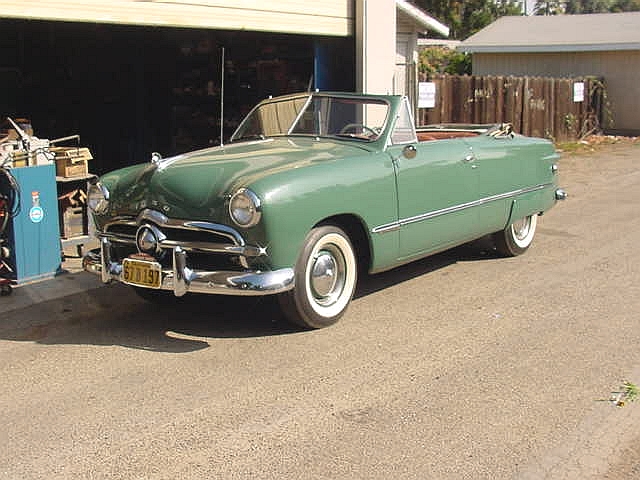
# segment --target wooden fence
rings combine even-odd
[[[445,123],[493,123],[510,122],[516,132],[529,136],[549,138],[555,141],[572,141],[599,130],[603,124],[605,94],[602,80],[594,77],[570,78],[435,75],[427,81],[435,83],[435,106],[431,108],[418,108],[418,125]],[[582,97],[580,83],[584,88]]]

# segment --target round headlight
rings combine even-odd
[[[106,212],[108,208],[109,204],[109,191],[99,181],[89,187],[87,195],[88,199],[87,198],[88,205],[91,210],[97,214],[102,214]]]
[[[232,219],[238,226],[245,228],[253,227],[259,223],[261,216],[261,205],[260,200],[255,193],[247,189],[243,188],[239,190],[231,197],[229,205],[229,212]]]

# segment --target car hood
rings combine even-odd
[[[110,192],[112,215],[135,215],[146,207],[157,210],[172,218],[192,218],[218,220],[225,215],[225,201],[238,187],[247,186],[258,179],[286,170],[303,168],[319,162],[329,162],[364,153],[373,149],[369,145],[337,140],[288,137],[232,144],[193,152],[161,160],[158,164],[150,163],[129,167],[106,174],[101,180]]]

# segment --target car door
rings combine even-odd
[[[388,149],[395,161],[397,179],[399,224],[400,228],[400,260],[416,257],[462,243],[473,238],[476,230],[476,212],[472,204],[477,198],[477,184],[474,159],[467,144],[459,138],[426,142],[417,142],[402,146],[394,145]]]
[[[536,172],[538,165],[528,153],[519,140],[508,135],[500,136],[481,135],[472,139],[467,139],[467,143],[474,153],[474,159],[475,173],[477,177],[479,203],[477,209],[477,220],[482,233],[489,233],[503,229],[509,217],[513,203],[519,193],[527,189],[536,178]]]
[[[477,216],[474,206],[478,197],[475,158],[469,145],[461,139],[448,139],[418,142],[409,104],[405,101],[399,111],[390,138],[391,145],[388,150],[394,160],[398,197],[399,253],[401,261],[440,251],[477,237]]]

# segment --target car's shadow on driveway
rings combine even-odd
[[[0,340],[37,342],[43,344],[58,344],[120,346],[151,351],[183,353],[204,349],[210,346],[211,339],[257,338],[279,335],[308,334],[313,333],[288,322],[283,315],[275,297],[247,297],[188,295],[164,305],[149,303],[138,297],[131,288],[121,285],[110,285],[78,294],[44,302],[10,312],[7,318],[0,321]],[[384,289],[446,267],[457,262],[495,258],[495,253],[477,246],[463,246],[375,275],[362,275],[354,298],[364,298]]]
[[[481,239],[474,242],[457,247],[429,257],[414,261],[396,268],[392,270],[374,275],[361,275],[355,298],[365,297],[379,291],[401,283],[444,268],[458,262],[467,262],[500,258],[488,239]]]

